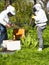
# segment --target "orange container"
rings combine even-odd
[[[19,29],[14,29],[13,32],[13,39],[19,39],[24,37],[25,35],[25,30],[21,28]]]

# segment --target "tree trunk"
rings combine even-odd
[[[5,0],[5,8],[6,10],[7,6],[12,4],[12,0]]]

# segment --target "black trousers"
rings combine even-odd
[[[2,40],[7,40],[7,36],[8,38],[7,33],[6,27],[1,24],[0,25],[0,44],[4,41]]]

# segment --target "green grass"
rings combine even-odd
[[[23,49],[19,51],[17,51],[13,54],[0,54],[0,65],[49,65],[49,48],[45,48],[43,51],[39,52],[38,52],[36,48],[35,49],[31,49],[30,47],[30,49],[28,48],[24,49],[26,48]]]

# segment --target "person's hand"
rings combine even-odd
[[[6,24],[6,27],[11,28],[11,25],[10,24]]]
[[[33,14],[32,16],[33,20],[35,16]]]
[[[16,25],[12,24],[11,23],[11,27],[14,27]]]

